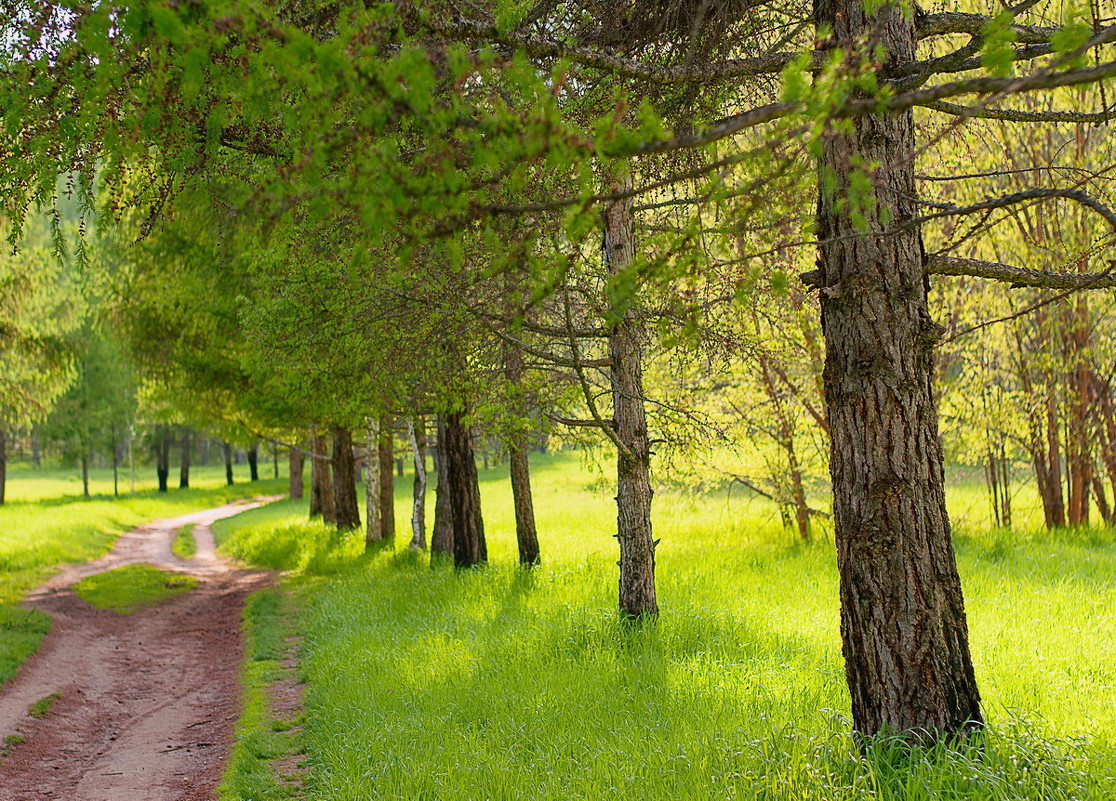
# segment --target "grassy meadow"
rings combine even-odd
[[[231,499],[282,492],[286,483],[272,480],[249,483],[246,475],[237,475],[238,484],[226,488],[223,465],[192,469],[190,489],[159,494],[153,467],[137,471],[137,493],[131,496],[126,474],[122,473],[118,498],[112,495],[112,470],[92,470],[90,499],[82,498],[80,475],[73,470],[35,468],[20,464],[9,466],[6,503],[0,507],[0,684],[8,680],[50,627],[46,615],[17,606],[24,595],[52,574],[63,562],[89,560],[106,554],[118,534],[151,520],[179,515],[223,504]],[[174,473],[172,487],[178,483]]]
[[[216,524],[220,547],[243,561],[291,571],[284,583],[298,610],[289,622],[302,637],[301,672],[307,683],[305,727],[298,736],[310,770],[304,796],[313,799],[602,799],[752,798],[765,799],[1116,799],[1116,534],[1107,530],[1046,533],[1035,527],[1037,500],[1024,486],[1016,496],[1017,531],[990,531],[983,489],[965,480],[950,488],[961,572],[967,594],[973,651],[990,731],[959,750],[909,751],[881,741],[863,756],[851,742],[838,632],[837,581],[831,537],[822,526],[810,544],[783,530],[772,505],[735,490],[697,498],[662,489],[655,500],[661,620],[641,630],[620,626],[615,618],[614,507],[608,474],[563,455],[534,459],[535,501],[544,565],[527,573],[516,566],[512,504],[504,467],[481,473],[490,562],[485,568],[456,572],[408,550],[410,476],[397,484],[396,550],[364,556],[360,533],[340,537],[324,525],[307,523],[303,504],[277,503]],[[288,798],[286,784],[259,779],[227,783],[224,799]]]

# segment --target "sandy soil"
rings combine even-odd
[[[21,669],[15,680],[0,692],[0,739],[13,735],[23,738],[0,759],[0,800],[61,799],[68,801],[189,801],[212,799],[231,746],[239,705],[238,673],[242,656],[241,613],[245,595],[272,582],[272,574],[237,569],[215,555],[210,523],[273,499],[262,498],[148,524],[121,536],[111,554],[96,561],[69,566],[30,595],[26,604],[51,614],[55,624],[39,650]],[[90,608],[68,588],[80,578],[135,562],[146,562],[199,577],[197,588],[164,604],[127,615]],[[177,529],[193,522],[198,548],[196,557],[188,562],[175,557],[169,548]],[[60,696],[47,716],[38,720],[27,715],[32,704],[54,693]]]

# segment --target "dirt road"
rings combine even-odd
[[[0,691],[0,738],[19,738],[0,761],[0,801],[63,799],[67,801],[193,801],[212,798],[231,745],[239,701],[238,673],[242,654],[241,613],[245,595],[269,583],[270,574],[236,569],[215,556],[210,523],[273,499],[268,497],[151,523],[121,536],[111,554],[96,561],[70,566],[30,595],[26,604],[49,613],[55,621],[51,632],[11,684]],[[80,578],[135,562],[145,562],[198,576],[197,588],[164,604],[125,615],[89,607],[68,588]],[[174,556],[169,548],[177,529],[192,522],[198,546],[196,558],[187,562]],[[57,692],[59,696],[43,719],[27,715],[32,704]]]

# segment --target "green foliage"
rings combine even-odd
[[[989,20],[984,32],[981,53],[981,63],[992,75],[1003,77],[1010,75],[1014,67],[1014,52],[1015,32],[1013,27],[1015,22],[1014,14],[1009,10],[1004,9]]]
[[[957,542],[977,668],[992,726],[987,735],[959,748],[908,749],[882,738],[862,755],[850,740],[838,634],[837,579],[831,542],[800,545],[784,534],[767,502],[720,494],[702,497],[657,491],[658,572],[665,613],[658,623],[638,631],[616,625],[610,492],[565,457],[535,463],[536,508],[546,559],[530,573],[516,567],[510,492],[497,470],[481,477],[492,561],[484,570],[430,569],[425,556],[405,550],[350,558],[348,569],[287,580],[308,606],[292,616],[304,638],[302,670],[308,684],[305,742],[312,769],[305,796],[333,801],[370,797],[511,798],[528,786],[535,798],[651,798],[891,799],[1108,799],[1116,790],[1116,720],[1105,689],[1116,679],[1113,640],[1103,623],[1115,600],[1116,546],[1110,531],[1079,539],[1040,531],[1010,534],[963,527]],[[223,520],[228,536],[242,538],[254,527],[286,536],[276,511],[271,520]],[[950,487],[951,504],[957,517],[979,488]],[[422,742],[423,748],[399,749],[399,742]],[[287,525],[300,524],[292,508]]]
[[[121,614],[130,614],[142,607],[157,605],[192,589],[198,583],[195,577],[165,571],[148,564],[134,564],[84,578],[74,586],[78,596],[91,605],[100,609],[110,609]]]

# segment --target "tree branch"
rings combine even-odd
[[[1116,287],[1116,273],[1112,273],[1116,263],[1111,260],[1109,269],[1099,273],[1084,274],[1080,273],[1060,273],[1017,267],[1000,263],[930,254],[926,257],[925,268],[928,275],[970,276],[995,280],[1011,283],[1012,288],[1025,287],[1036,287],[1054,289],[1095,289]]]

